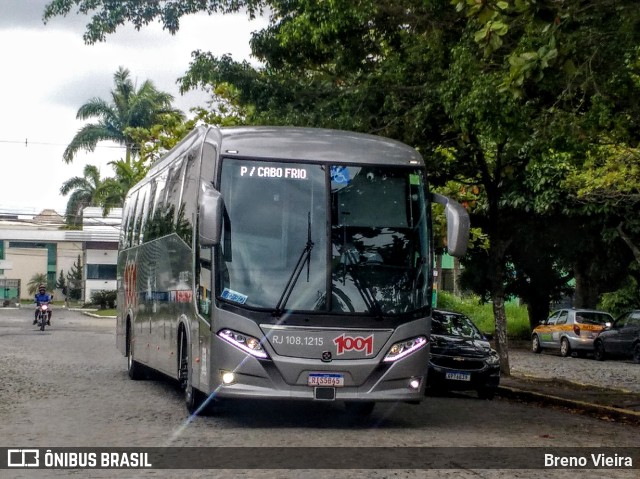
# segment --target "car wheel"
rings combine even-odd
[[[541,353],[542,349],[540,345],[539,337],[537,335],[533,335],[532,340],[532,352],[537,354]]]
[[[605,357],[605,352],[604,345],[602,341],[598,341],[595,343],[594,350],[594,358],[599,361],[604,361]]]
[[[633,359],[635,363],[639,363],[640,365],[640,343],[636,343],[633,354]]]
[[[569,342],[567,338],[562,338],[560,348],[560,353],[562,357],[566,357],[571,355],[571,348]]]
[[[496,392],[496,388],[488,387],[484,388],[482,388],[477,390],[478,396],[479,398],[485,400],[490,400],[494,399]]]

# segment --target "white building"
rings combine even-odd
[[[103,217],[101,208],[86,208],[83,212],[83,230],[71,230],[61,229],[64,225],[64,219],[52,210],[45,210],[40,214],[32,218],[26,218],[16,215],[0,215],[0,307],[3,302],[16,298],[19,294],[20,299],[30,299],[27,284],[35,274],[47,274],[49,284],[55,283],[62,272],[65,278],[79,258],[83,268],[82,299],[88,301],[95,290],[115,290],[118,240],[120,231],[121,209],[113,209],[107,217]],[[62,298],[59,291],[56,298]]]

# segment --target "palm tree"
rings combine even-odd
[[[29,295],[34,296],[40,284],[48,285],[46,286],[49,287],[47,278],[47,274],[34,274],[30,279],[27,285],[27,290]]]
[[[138,159],[128,162],[122,160],[108,162],[113,168],[115,173],[115,177],[106,178],[99,187],[96,195],[100,203],[103,207],[103,214],[106,215],[114,207],[121,207],[130,188],[145,177],[148,167],[143,159]]]
[[[111,104],[100,98],[93,98],[79,108],[76,119],[85,120],[92,118],[97,118],[98,122],[85,125],[76,134],[63,153],[63,160],[67,163],[72,162],[78,151],[82,149],[93,152],[99,141],[110,140],[125,146],[127,164],[138,154],[139,148],[127,132],[128,128],[148,128],[156,124],[162,123],[162,116],[167,114],[181,119],[185,116],[178,110],[172,107],[173,96],[165,92],[159,92],[150,80],[146,80],[137,90],[131,79],[129,70],[122,67],[114,74],[115,87],[111,92],[112,100]]]
[[[96,206],[100,205],[100,197],[99,193],[103,183],[100,177],[100,173],[97,167],[93,165],[86,165],[83,170],[83,177],[74,177],[64,182],[59,192],[64,196],[72,192],[67,203],[65,214],[66,218],[66,223],[70,226],[77,227],[81,225],[81,213],[84,208],[90,206]]]

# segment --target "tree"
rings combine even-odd
[[[38,289],[39,285],[46,285],[48,289],[49,287],[47,279],[48,277],[46,273],[40,274],[34,274],[30,279],[27,285],[27,290],[29,295],[34,296]]]
[[[67,285],[63,270],[60,270],[59,276],[55,286],[58,289],[62,290],[62,294],[66,296],[67,292]]]
[[[75,261],[67,275],[68,293],[68,298],[77,301],[82,299],[82,293],[83,287],[82,282],[83,278],[82,271],[82,264],[80,255],[78,255],[76,262]]]
[[[96,194],[99,203],[103,208],[103,214],[107,215],[111,208],[123,206],[127,194],[130,188],[143,179],[146,174],[148,167],[144,159],[137,159],[130,162],[121,160],[108,162],[113,168],[115,173],[115,177],[110,177],[105,179],[97,190]]]
[[[147,128],[162,121],[164,115],[181,118],[183,114],[171,106],[173,98],[170,94],[158,91],[151,81],[147,80],[137,89],[130,77],[130,71],[121,66],[114,75],[114,82],[115,86],[111,93],[111,103],[99,98],[93,98],[79,108],[77,118],[81,120],[97,118],[99,122],[86,124],[76,134],[65,150],[63,158],[66,163],[72,162],[78,151],[82,149],[92,152],[100,141],[111,140],[126,147],[125,161],[129,163],[138,155],[139,147],[128,133],[126,129],[140,127]]]
[[[82,210],[87,207],[92,206],[97,206],[101,204],[100,189],[103,188],[99,170],[96,166],[87,164],[84,168],[82,177],[74,177],[64,182],[60,189],[61,195],[65,196],[71,192],[67,205],[65,213],[65,220],[67,224],[72,227],[79,227],[82,223]]]

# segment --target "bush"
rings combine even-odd
[[[101,309],[111,309],[115,308],[117,293],[115,290],[100,290],[91,292],[91,305],[97,306]]]
[[[481,304],[479,298],[475,296],[461,298],[445,292],[439,292],[437,309],[449,310],[464,314],[473,320],[474,324],[484,333],[489,333],[493,334],[495,329],[495,321],[493,311],[493,307],[491,303]],[[507,321],[507,334],[510,339],[524,340],[529,339],[531,331],[530,330],[527,308],[516,304],[508,303],[505,306]]]

